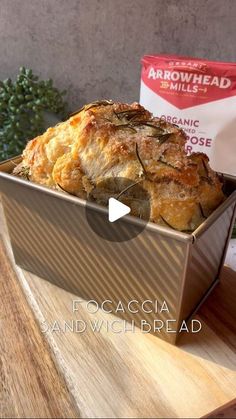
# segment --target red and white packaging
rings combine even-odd
[[[188,152],[205,152],[209,157],[212,168],[219,172],[236,175],[236,63],[228,63],[208,61],[203,59],[174,56],[169,55],[151,56],[143,56],[142,65],[140,103],[156,116],[161,117],[172,123],[179,125],[186,132],[188,139],[186,147]]]

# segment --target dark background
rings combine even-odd
[[[107,98],[129,101],[139,100],[140,68],[140,59],[144,54],[165,53],[173,53],[227,61],[236,61],[236,0],[94,0],[0,0],[0,55],[1,59],[0,78],[14,77],[21,65],[29,67],[43,78],[53,78],[56,86],[68,90],[68,100],[71,109],[94,99]]]

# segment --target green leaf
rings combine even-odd
[[[34,75],[32,70],[21,66],[19,74],[16,77],[16,81],[12,81],[11,79],[7,79],[0,83],[0,160],[13,157],[15,155],[21,153],[24,148],[27,141],[44,132],[45,128],[44,111],[53,112],[64,119],[66,113],[67,105],[63,97],[66,92],[61,92],[53,86],[53,81],[50,79],[46,81],[39,80],[38,76]]]

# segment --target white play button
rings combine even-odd
[[[107,241],[121,243],[132,239],[142,233],[148,223],[150,216],[150,197],[147,191],[138,183],[134,186],[134,180],[126,178],[113,176],[104,179],[95,186],[91,191],[86,202],[86,219],[89,226],[96,235]],[[138,222],[135,222],[135,217],[124,217],[132,214],[132,206],[131,202],[132,198],[136,199],[135,203],[138,204],[138,198],[140,198],[142,213],[142,215],[140,210]],[[100,207],[105,207],[105,210],[94,205],[97,199]],[[136,206],[133,212],[138,213],[138,207]],[[125,195],[127,190],[129,193]],[[123,195],[123,199],[119,197]]]
[[[117,220],[130,213],[131,209],[126,205],[122,203],[114,198],[109,198],[109,218],[108,216],[109,222],[113,222]]]

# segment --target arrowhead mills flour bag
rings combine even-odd
[[[186,132],[188,140],[186,146],[187,152],[205,152],[209,157],[212,168],[219,172],[236,175],[236,64],[209,61],[202,59],[163,55],[158,56],[144,56],[142,60],[142,69],[140,103],[155,115],[180,126]]]

